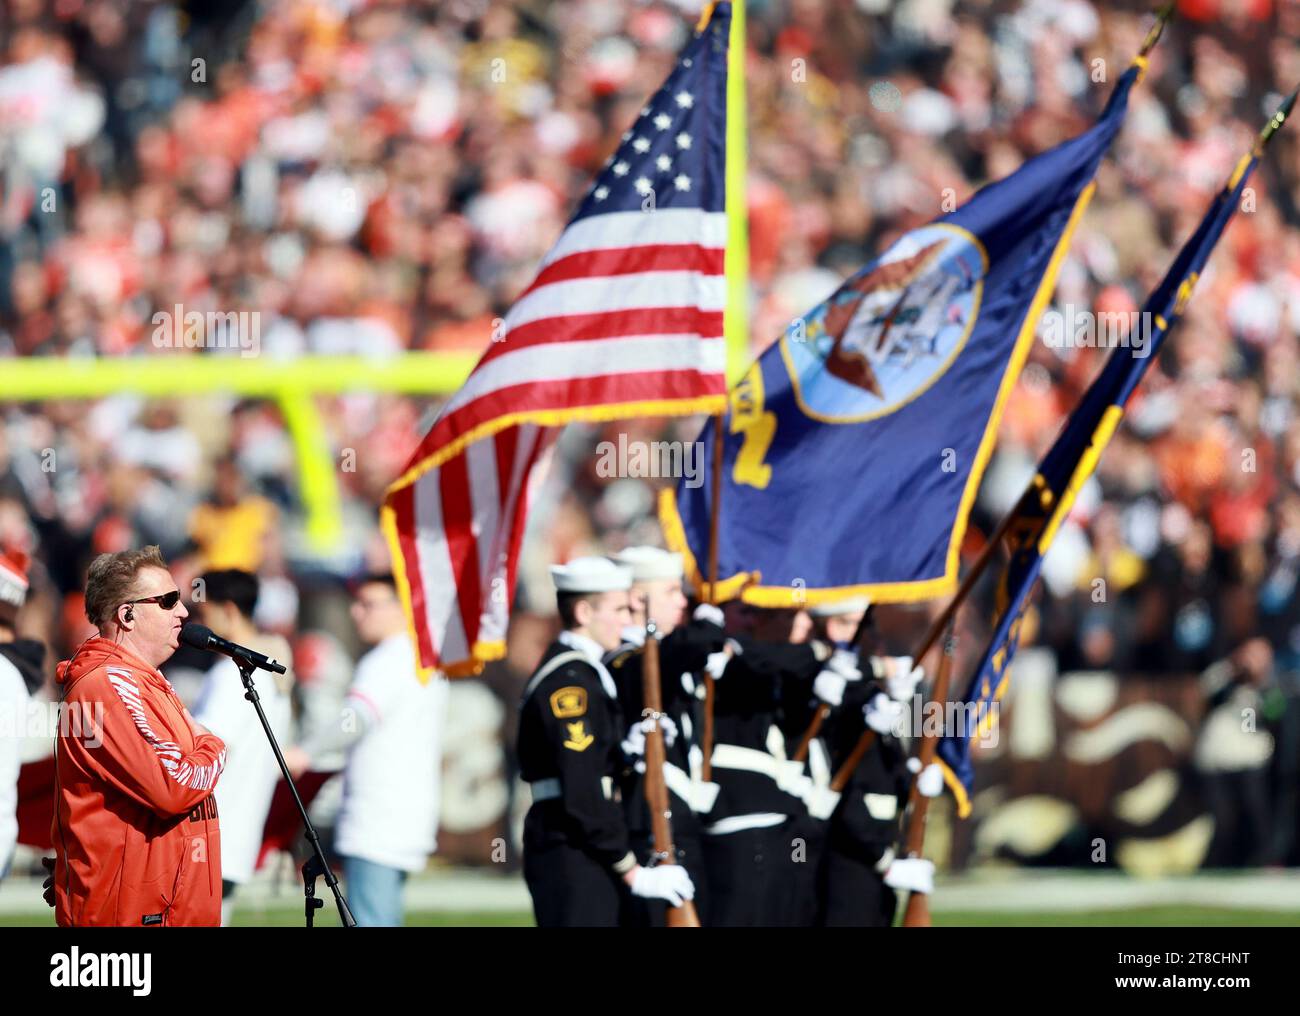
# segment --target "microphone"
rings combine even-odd
[[[203,625],[195,623],[185,623],[181,630],[180,641],[198,650],[225,655],[237,661],[242,661],[256,668],[282,674],[286,672],[286,667],[257,652],[222,638]]]

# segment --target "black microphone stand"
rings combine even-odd
[[[231,657],[238,667],[246,692],[244,697],[251,702],[256,711],[304,824],[306,837],[314,852],[301,867],[304,883],[306,927],[314,927],[314,911],[324,906],[324,901],[316,897],[316,879],[322,874],[333,893],[343,927],[355,927],[356,923],[337,880],[326,859],[317,833],[313,826],[260,703],[260,699],[253,682],[254,664],[238,657]]]

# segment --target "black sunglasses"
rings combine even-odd
[[[157,604],[165,610],[171,610],[176,606],[180,599],[181,593],[177,589],[164,594],[127,601],[124,605],[132,604],[153,603]]]

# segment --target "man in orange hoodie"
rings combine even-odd
[[[187,610],[157,546],[138,551],[99,555],[89,567],[85,598],[86,614],[99,631],[57,668],[62,701],[56,751],[56,809],[52,831],[55,848],[53,883],[57,924],[61,926],[116,926],[219,925],[221,909],[220,841],[214,789],[225,763],[225,743],[193,719],[158,667],[175,652]]]

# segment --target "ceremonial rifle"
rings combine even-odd
[[[643,717],[653,720],[652,728],[645,733],[645,795],[651,815],[654,857],[653,863],[677,863],[676,849],[672,839],[670,802],[664,775],[666,753],[663,732],[659,722],[662,715],[662,704],[657,627],[652,619],[646,621],[642,674],[643,686]],[[679,907],[668,906],[666,919],[668,927],[700,927],[699,917],[692,902],[686,901]]]

